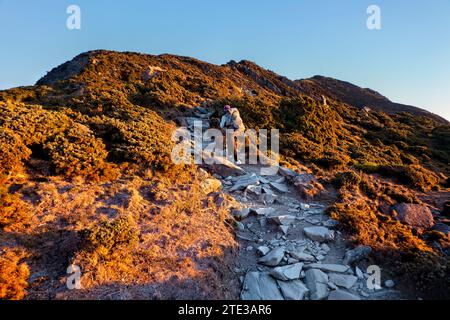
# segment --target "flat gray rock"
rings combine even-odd
[[[299,251],[289,251],[289,254],[294,258],[300,261],[310,262],[314,262],[315,261],[315,257],[312,255],[303,252],[303,251],[297,250]]]
[[[303,267],[303,263],[297,263],[295,264],[289,265],[281,267],[274,268],[270,273],[273,277],[279,280],[286,281],[299,279]]]
[[[252,193],[256,195],[261,195],[262,193],[262,188],[261,186],[253,185],[249,185],[248,187],[247,185],[246,191]]]
[[[328,297],[328,300],[348,300],[346,301],[353,300],[361,300],[361,298],[360,297],[343,290],[339,290],[339,289],[331,292]]]
[[[326,274],[320,270],[316,269],[311,269],[306,272],[305,280],[307,288],[310,290],[310,296],[311,300],[322,300],[326,299],[329,293],[328,283],[329,281],[327,274]]]
[[[254,210],[258,216],[266,216],[266,217],[275,213],[276,211],[275,209],[271,208],[260,208],[255,210]]]
[[[287,185],[282,183],[275,182],[271,182],[270,185],[273,188],[279,192],[283,193],[287,193],[289,190]]]
[[[277,282],[280,288],[285,300],[304,300],[305,297],[309,292],[308,288],[304,285],[302,281],[298,280],[290,281],[287,282],[278,280]]]
[[[291,215],[278,215],[280,216],[275,216],[269,217],[270,220],[279,225],[289,226],[293,224],[296,220],[296,217]]]
[[[352,275],[340,274],[335,273],[331,273],[327,276],[329,276],[329,280],[339,287],[342,287],[348,289],[352,288],[356,283],[358,279],[358,278]]]
[[[278,198],[278,196],[274,194],[271,194],[265,193],[261,195],[260,200],[261,201],[265,202],[267,204],[271,204],[275,203],[275,202]]]
[[[267,266],[278,266],[284,257],[285,249],[284,247],[279,247],[272,250],[266,255],[258,260],[258,262]]]
[[[249,272],[245,277],[244,282],[243,289],[241,293],[241,300],[283,300],[283,297],[277,286],[276,281],[266,273],[253,272]]]
[[[259,185],[259,181],[258,177],[254,174],[250,175],[247,175],[242,177],[238,179],[234,185],[230,190],[230,192],[236,191],[239,190],[243,190],[252,185]]]
[[[331,241],[335,239],[335,232],[325,227],[319,227],[321,226],[317,227],[310,227],[304,228],[304,232],[307,237],[314,241],[320,242]]]
[[[261,246],[257,248],[257,252],[262,256],[263,256],[267,255],[270,251],[271,249],[269,247],[265,246]]]
[[[344,273],[348,271],[350,269],[349,266],[344,265],[332,264],[326,264],[312,263],[314,264],[305,265],[305,269],[317,269],[328,272]]]

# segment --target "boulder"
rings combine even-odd
[[[266,273],[254,272],[249,272],[245,277],[244,282],[243,289],[241,293],[241,300],[283,300],[283,297],[277,286],[276,281]]]
[[[434,218],[430,210],[427,206],[418,204],[411,204],[401,203],[395,205],[393,209],[397,212],[399,220],[403,223],[412,227],[419,229],[427,229],[431,228],[434,224]]]
[[[310,292],[310,296],[311,300],[321,300],[326,299],[329,293],[328,284],[328,277],[325,273],[320,270],[316,269],[312,269],[307,271],[306,272],[305,281],[306,285]]]
[[[329,229],[325,227],[308,227],[303,229],[304,232],[307,237],[314,241],[320,242],[331,241],[335,239],[335,233]]]
[[[286,281],[299,279],[303,267],[303,263],[295,263],[297,264],[288,265],[281,267],[277,267],[275,268],[270,272],[273,277],[279,280]]]
[[[258,262],[267,266],[278,266],[284,257],[285,249],[284,247],[279,247],[272,250],[267,254],[263,257],[258,260]]]
[[[368,258],[372,251],[372,248],[368,246],[359,246],[354,249],[347,251],[344,258],[344,262],[346,265],[350,265],[354,263]]]
[[[302,281],[298,280],[290,281],[287,282],[278,280],[277,282],[280,288],[285,300],[297,300],[295,301],[303,300],[305,297],[309,292],[308,288],[304,285]]]

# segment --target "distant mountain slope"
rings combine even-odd
[[[407,112],[412,114],[424,116],[432,118],[437,121],[443,123],[449,123],[441,117],[423,109],[417,107],[396,103],[391,101],[387,98],[374,90],[366,88],[362,88],[350,83],[332,78],[321,76],[315,76],[311,78],[294,81],[303,93],[312,96],[317,96],[324,95],[354,106],[360,108],[368,107],[374,109],[390,113]]]
[[[170,81],[178,84],[182,81],[187,83],[191,78],[195,83],[180,84],[183,89],[196,93],[203,98],[212,99],[226,97],[232,95],[242,96],[249,95],[256,96],[276,102],[280,97],[293,97],[303,94],[320,101],[322,95],[326,96],[359,108],[368,107],[388,113],[406,112],[431,118],[443,124],[449,124],[446,120],[439,116],[417,107],[395,103],[379,93],[370,89],[364,89],[348,82],[326,77],[320,76],[294,81],[265,69],[250,61],[244,60],[239,62],[233,61],[220,66],[204,62],[193,58],[164,54],[159,56],[134,53],[118,53],[102,50],[83,53],[71,60],[53,69],[45,76],[38,81],[36,85],[52,85],[60,81],[92,77],[89,81],[104,82],[127,82],[141,78],[142,70],[150,65],[178,72],[177,77],[171,77]],[[111,65],[107,65],[101,58],[105,55],[109,55],[108,59]],[[185,103],[192,103],[192,99],[187,99]],[[99,71],[98,75],[88,71]]]

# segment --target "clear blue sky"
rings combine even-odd
[[[222,64],[232,60],[248,59],[292,79],[306,78],[318,74],[334,77],[377,90],[394,101],[423,107],[450,120],[450,0],[347,0],[343,1],[331,0],[223,0],[126,0],[0,0],[0,89],[33,84],[51,68],[87,50],[104,49],[141,52],[154,54],[167,53],[191,56],[213,63]],[[371,31],[366,28],[366,9],[371,3],[381,7],[382,30]],[[82,30],[66,29],[66,9],[71,4],[79,5],[82,13]]]

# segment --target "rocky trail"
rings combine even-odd
[[[223,159],[220,165],[210,168],[215,178],[221,181],[223,191],[229,194],[241,205],[241,209],[234,210],[233,214],[237,222],[236,237],[240,243],[234,272],[240,278],[242,300],[358,300],[401,299],[401,292],[395,289],[395,282],[385,278],[379,287],[370,289],[367,283],[370,276],[367,272],[368,263],[367,258],[371,252],[371,247],[362,247],[352,248],[340,231],[336,230],[339,222],[332,220],[325,212],[330,203],[326,200],[304,200],[305,188],[314,188],[311,174],[298,174],[282,166],[275,175],[261,176],[261,165],[236,165]],[[201,120],[203,129],[210,128],[208,111],[197,107],[197,112],[191,118],[184,118],[184,122],[193,135],[193,123]]]

